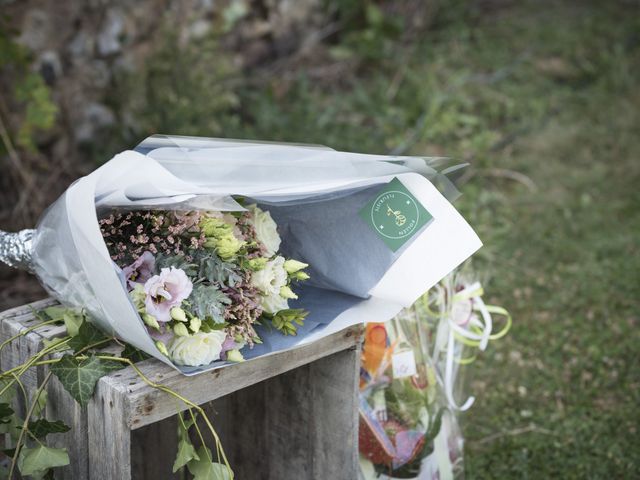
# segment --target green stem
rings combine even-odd
[[[59,320],[51,320],[39,323],[22,331],[6,340],[0,344],[0,354],[4,348],[9,344],[19,338],[33,331],[46,325],[54,323],[59,322]]]
[[[49,354],[54,352],[62,345],[64,345],[71,339],[69,338],[65,340],[42,350],[35,355],[23,364],[1,373],[0,378],[5,376],[10,375],[14,376],[14,380],[8,382],[0,392],[0,396],[6,392],[15,382],[14,372],[19,372],[16,377],[20,377],[24,372],[30,368],[36,363],[40,361],[40,359]]]
[[[125,358],[103,355],[98,355],[98,358],[105,360],[119,361],[130,366],[143,381],[153,388],[164,392],[183,402],[186,405],[196,410],[203,418],[217,446],[221,445],[220,439],[204,410],[198,405],[192,402],[173,390],[161,384],[152,381],[130,360]],[[226,467],[228,468],[230,474],[232,474],[232,470],[223,449],[219,449]]]
[[[24,436],[28,429],[29,421],[38,402],[38,400],[41,394],[52,375],[50,371],[36,391],[33,399],[25,417],[22,428],[16,443],[15,449],[10,468],[8,478],[12,478],[20,451]]]

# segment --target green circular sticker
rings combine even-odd
[[[372,225],[379,234],[389,239],[398,240],[411,236],[420,224],[420,209],[413,197],[404,192],[397,190],[385,191],[376,198],[371,206],[371,221]]]

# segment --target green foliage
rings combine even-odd
[[[51,370],[58,378],[64,387],[81,406],[86,406],[93,394],[97,381],[103,376],[113,371],[123,368],[123,364],[119,362],[103,360],[93,356],[83,359],[78,359],[71,355],[65,355],[59,362],[51,365]]]
[[[399,35],[403,28],[403,23],[401,18],[388,15],[382,11],[381,7],[371,0],[357,1],[335,2],[334,8],[337,14],[337,21],[341,23],[343,33],[339,43],[331,48],[331,52],[334,58],[339,59],[357,58],[372,61],[381,60],[393,52],[393,42]]]
[[[31,448],[25,447],[21,449],[19,456],[18,465],[20,472],[23,476],[44,476],[49,469],[62,466],[68,465],[70,462],[66,449],[52,448],[41,444]]]
[[[45,438],[47,434],[64,433],[70,430],[70,427],[66,425],[61,421],[56,421],[52,422],[42,418],[35,421],[30,421],[28,424],[28,429],[31,434],[37,439],[41,439]]]
[[[68,344],[71,349],[76,353],[105,342],[109,340],[109,338],[105,336],[101,330],[88,321],[84,321],[80,326],[76,335],[71,338]]]
[[[178,431],[178,452],[173,467],[174,474],[188,464],[187,463],[193,460],[200,460],[200,458],[196,452],[195,448],[191,442],[189,435],[189,430],[194,424],[193,420],[184,421],[182,414],[179,414]]]
[[[0,403],[0,424],[5,424],[10,423],[10,417],[14,414],[14,410],[11,408],[9,404],[5,403]]]
[[[94,152],[104,157],[121,150],[123,145],[131,145],[150,134],[159,133],[211,136],[226,136],[225,123],[237,124],[236,114],[237,98],[229,84],[237,74],[229,57],[218,46],[217,32],[204,38],[184,45],[171,29],[171,25],[167,25],[162,40],[146,60],[142,69],[131,74],[121,74],[116,80],[115,90],[109,98],[115,111],[122,113],[127,120],[119,122],[118,129],[111,137],[113,144],[107,146],[109,153]]]
[[[291,335],[295,336],[297,333],[297,329],[296,325],[300,326],[304,324],[304,320],[309,312],[302,309],[286,309],[278,312],[274,315],[263,313],[262,317],[263,323],[267,322],[284,335]]]
[[[206,253],[202,252],[200,258],[197,259],[200,265],[198,274],[199,278],[204,279],[211,283],[216,283],[227,286],[232,287],[241,282],[242,278],[237,272],[233,264],[222,261],[217,255],[209,252]]]
[[[141,350],[129,344],[126,344],[123,350],[120,355],[122,357],[130,360],[135,363],[148,359],[150,356]]]
[[[188,300],[197,316],[204,320],[211,319],[217,323],[225,322],[223,317],[225,306],[230,304],[231,300],[225,295],[214,285],[204,285],[200,284],[195,286]]]
[[[11,36],[11,32],[4,26],[4,22],[0,21],[0,68],[3,72],[4,90],[2,97],[7,93],[9,98],[2,98],[6,102],[16,103],[19,107],[22,114],[19,121],[11,133],[16,144],[26,150],[32,151],[36,149],[35,136],[39,131],[45,131],[51,129],[55,123],[57,108],[51,98],[51,92],[40,75],[30,69],[31,60],[29,52],[23,47],[14,42]]]
[[[207,447],[202,446],[196,451],[198,459],[194,459],[188,462],[187,466],[189,471],[193,476],[193,480],[233,480],[233,475],[225,465],[211,461],[211,452]]]

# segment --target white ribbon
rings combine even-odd
[[[438,292],[439,296],[438,302],[440,309],[440,316],[441,320],[438,328],[436,346],[434,353],[434,360],[437,361],[440,353],[445,334],[447,338],[444,383],[445,394],[450,407],[455,410],[464,411],[470,408],[475,400],[475,396],[469,396],[465,402],[461,405],[455,400],[453,392],[455,381],[458,371],[456,363],[455,351],[458,344],[456,340],[456,334],[474,342],[479,342],[478,347],[481,351],[485,350],[490,339],[493,324],[491,315],[481,297],[483,290],[480,282],[475,282],[459,292],[454,293],[452,284],[450,283]],[[471,310],[469,318],[463,323],[452,315],[454,303],[463,301],[471,301]],[[474,311],[480,312],[480,317],[471,313]],[[479,333],[472,332],[472,328],[481,331]],[[447,299],[451,299],[450,304],[447,306]]]

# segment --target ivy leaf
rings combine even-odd
[[[71,355],[65,355],[59,362],[51,365],[51,370],[59,379],[62,384],[65,388],[81,406],[86,406],[94,391],[97,381],[103,376],[113,371],[123,368],[124,364],[114,361],[108,361],[102,360],[94,356],[81,360],[77,359]]]
[[[16,387],[14,383],[14,386],[9,387],[0,396],[0,402],[6,403],[10,404],[15,396],[16,392]],[[7,377],[6,377],[0,379],[0,391],[4,390],[7,385],[13,380]]]
[[[48,399],[48,395],[47,391],[41,391],[37,399],[32,415],[36,417],[40,416],[40,414],[44,411]]]
[[[122,357],[130,360],[135,363],[148,359],[150,356],[141,350],[136,348],[129,344],[126,344],[123,350],[120,355]]]
[[[35,438],[41,439],[45,437],[49,434],[64,433],[70,430],[70,427],[65,424],[61,421],[57,421],[51,422],[45,419],[41,419],[29,422],[28,427],[29,431]]]
[[[10,418],[12,414],[13,416],[14,411],[10,406],[8,403],[0,403],[0,424],[5,424],[10,423]]]
[[[73,337],[77,335],[80,328],[84,321],[84,315],[79,311],[60,306],[53,306],[45,309],[42,311],[52,320],[59,320],[64,322],[68,335]]]
[[[69,342],[70,348],[76,353],[90,346],[102,341],[107,340],[107,337],[98,328],[88,321],[84,321],[80,327],[76,336],[73,337]]]
[[[195,450],[194,446],[186,437],[180,440],[178,447],[178,451],[173,467],[173,473],[175,473],[182,468],[189,462],[193,460],[199,460],[200,458]]]
[[[194,476],[194,480],[233,480],[233,474],[225,465],[210,461],[211,453],[206,447],[202,446],[197,450],[197,452],[199,459],[195,459],[188,462],[187,466],[190,473]]]
[[[22,448],[18,461],[18,467],[22,476],[33,475],[41,475],[45,474],[47,469],[68,465],[70,462],[66,449],[61,449],[51,448],[44,445],[39,445],[32,448]]]

